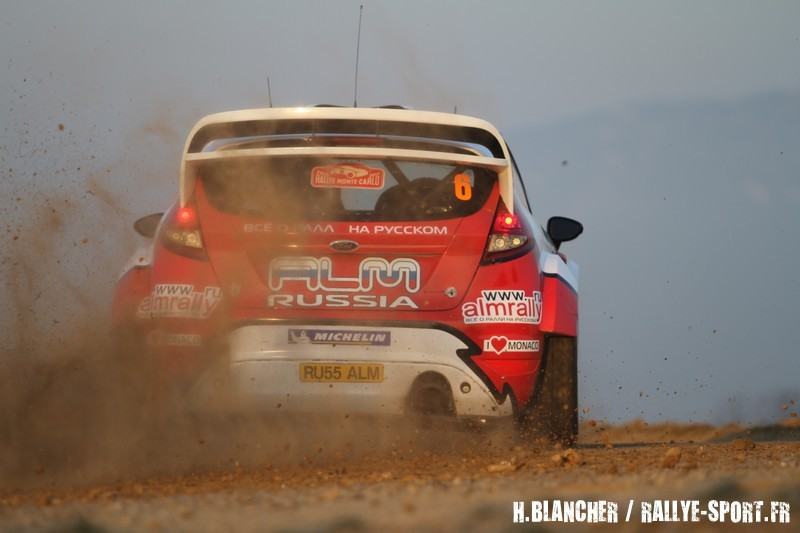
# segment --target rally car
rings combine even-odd
[[[559,251],[559,245],[580,235],[582,224],[566,217],[551,217],[545,230],[535,221],[520,173],[502,135],[487,121],[462,115],[393,108],[275,108],[233,111],[207,116],[197,123],[187,138],[181,164],[177,201],[165,212],[141,218],[133,226],[144,239],[119,278],[113,305],[113,321],[120,337],[135,339],[152,382],[199,408],[240,408],[266,413],[315,413],[355,415],[443,416],[472,421],[514,420],[520,428],[540,427],[558,440],[571,442],[577,433],[578,267]]]

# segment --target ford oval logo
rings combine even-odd
[[[330,243],[330,247],[335,250],[344,252],[348,251],[352,251],[358,248],[359,244],[352,240],[338,240]]]

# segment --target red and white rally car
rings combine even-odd
[[[198,122],[189,135],[181,163],[178,200],[167,212],[138,219],[134,228],[147,239],[133,255],[118,282],[113,308],[114,325],[128,338],[146,339],[142,346],[152,378],[200,408],[233,404],[262,412],[437,415],[484,421],[514,418],[522,428],[537,424],[562,441],[572,441],[577,433],[577,266],[558,251],[560,243],[578,237],[583,226],[567,217],[552,217],[544,231],[534,220],[522,180],[502,135],[487,121],[460,115],[399,109],[315,107],[244,110],[210,115]]]

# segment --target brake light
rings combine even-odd
[[[496,213],[484,256],[483,263],[494,263],[504,261],[518,257],[529,251],[533,245],[533,241],[525,220],[517,214],[510,213],[501,199]]]
[[[189,206],[179,208],[176,214],[176,220],[180,225],[185,226],[193,226],[196,221],[196,214],[194,208]]]
[[[205,254],[202,237],[195,208],[190,205],[172,209],[168,215],[161,231],[161,240],[166,247],[176,253],[184,256],[196,258],[204,258]]]
[[[508,231],[521,228],[521,224],[517,215],[506,212],[504,213],[498,213],[495,220],[494,229],[501,232]],[[505,210],[505,206],[503,205],[503,209]]]

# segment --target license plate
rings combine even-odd
[[[301,363],[299,366],[299,378],[301,382],[350,382],[379,383],[384,380],[384,368],[382,364],[342,363]]]

